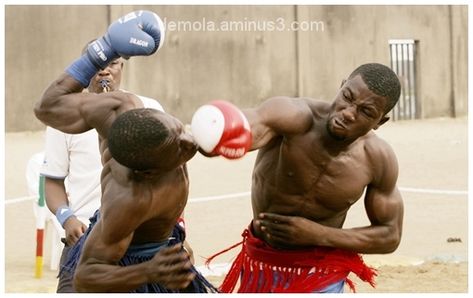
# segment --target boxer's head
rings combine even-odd
[[[389,67],[375,63],[371,63],[362,65],[353,71],[348,78],[342,82],[342,85],[331,106],[331,108],[326,124],[329,135],[338,140],[347,141],[352,141],[374,129],[376,129],[390,119],[386,114],[392,109],[399,99],[400,93],[400,82],[395,73]]]
[[[190,135],[185,132],[183,124],[177,119],[166,113],[153,109],[133,109],[122,114],[114,121],[108,135],[108,144],[109,150],[113,158],[122,165],[134,170],[140,170],[161,169],[168,170],[183,164],[188,160],[193,157],[197,150],[197,146]]]
[[[395,106],[399,99],[401,90],[400,82],[396,74],[388,67],[384,65],[377,63],[367,63],[369,64],[364,64],[355,69],[350,75],[348,79],[349,80],[353,78],[357,75],[360,75],[362,79],[368,88],[377,95],[388,98],[385,108],[384,113],[385,115]]]

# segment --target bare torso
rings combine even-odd
[[[90,110],[88,120],[99,132],[99,143],[103,167],[101,178],[102,195],[100,211],[101,217],[96,226],[91,232],[83,250],[83,257],[80,262],[99,260],[104,263],[115,264],[119,261],[130,245],[143,243],[162,242],[168,239],[172,232],[178,218],[182,213],[187,200],[189,184],[187,170],[185,164],[168,171],[136,172],[120,164],[112,158],[108,148],[108,141],[103,137],[108,135],[109,128],[118,115],[130,109],[142,107],[142,102],[134,95],[121,92],[107,93],[117,100],[90,101],[90,106],[85,106],[84,109]],[[118,109],[109,109],[112,104],[118,105]]]
[[[377,142],[378,138],[371,132],[345,147],[338,148],[326,144],[324,109],[328,108],[328,104],[322,110],[319,106],[314,114],[312,128],[305,133],[289,137],[278,136],[260,150],[257,157],[253,174],[252,195],[252,203],[255,220],[260,212],[265,212],[304,217],[320,224],[338,228],[342,227],[349,207],[361,197],[365,188],[373,178],[367,151],[367,142]],[[253,225],[256,235],[264,239],[264,235],[257,226]]]
[[[170,235],[178,218],[183,212],[188,196],[189,183],[187,169],[185,164],[171,171],[158,175],[146,176],[132,171],[118,164],[110,155],[105,140],[100,140],[104,165],[102,173],[102,213],[110,215],[105,220],[110,221],[111,230],[118,238],[128,236],[124,232],[133,226],[131,244],[165,241]],[[118,229],[120,225],[127,226],[127,228]]]
[[[82,92],[83,86],[75,79],[65,72],[49,86],[35,107],[35,115],[46,124],[68,133],[81,133],[95,128],[100,136],[99,143],[103,167],[101,178],[102,194],[100,212],[100,216],[84,243],[74,276],[75,290],[91,292],[127,292],[133,290],[146,283],[158,283],[171,289],[186,288],[195,276],[189,269],[191,265],[188,254],[182,249],[182,243],[160,249],[150,260],[127,266],[119,266],[118,263],[126,253],[130,245],[134,244],[164,242],[170,236],[174,227],[186,204],[189,184],[185,162],[195,154],[196,150],[193,143],[184,135],[182,124],[171,116],[157,111],[148,117],[156,117],[170,133],[172,140],[178,140],[168,144],[155,153],[163,153],[150,159],[150,170],[135,171],[118,163],[110,154],[107,139],[112,125],[118,116],[130,110],[142,108],[143,104],[138,97],[130,93],[116,91],[98,94]],[[175,265],[170,268],[169,263]]]

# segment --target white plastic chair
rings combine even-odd
[[[26,181],[29,195],[35,197],[33,205],[33,209],[36,220],[36,228],[43,228],[46,235],[46,229],[52,230],[51,245],[51,249],[50,270],[58,270],[61,255],[64,245],[60,239],[65,237],[65,231],[59,223],[56,218],[49,210],[46,206],[40,207],[38,203],[39,199],[40,168],[44,159],[44,152],[37,152],[28,161],[26,169]],[[52,229],[48,227],[53,227]]]

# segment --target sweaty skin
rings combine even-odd
[[[165,241],[170,235],[177,219],[183,211],[188,195],[188,176],[185,164],[197,151],[197,147],[190,136],[185,133],[183,124],[170,115],[156,111],[156,115],[170,132],[171,137],[168,143],[157,149],[156,163],[150,171],[134,171],[121,165],[112,158],[108,148],[107,137],[110,128],[117,116],[128,110],[142,107],[141,101],[134,94],[117,91],[98,94],[81,92],[83,88],[78,82],[67,74],[63,74],[49,86],[35,108],[35,114],[44,123],[68,133],[80,133],[95,128],[100,136],[99,144],[102,157],[103,169],[101,177],[102,195],[100,212],[101,216],[86,242],[75,275],[75,286],[77,291],[98,292],[123,292],[132,290],[143,284],[156,282],[170,289],[183,289],[196,277],[188,270],[191,266],[187,253],[179,245],[163,249],[154,256],[152,260],[139,264],[124,267],[116,265],[125,253],[130,244]]]
[[[319,245],[340,248],[362,253],[389,253],[395,250],[399,244],[402,230],[403,206],[402,199],[396,185],[398,174],[398,163],[392,148],[372,131],[389,119],[383,114],[387,99],[371,92],[358,74],[343,84],[333,103],[304,98],[293,99],[285,97],[277,97],[270,99],[257,108],[244,111],[250,123],[253,135],[253,149],[260,149],[254,167],[252,188],[253,226],[254,234],[276,248],[295,249]],[[364,204],[371,225],[343,230],[343,224],[349,209],[362,195],[365,189]]]

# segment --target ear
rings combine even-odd
[[[382,125],[388,121],[389,121],[390,117],[389,117],[385,115],[384,115],[373,129],[375,130],[379,128]]]
[[[344,85],[347,80],[345,79],[343,79],[341,83],[340,88]]]

